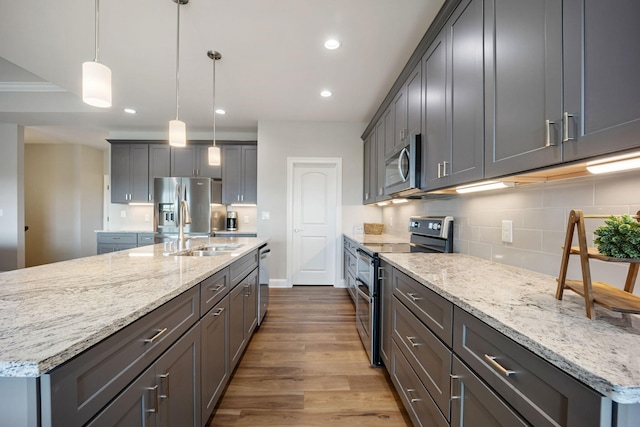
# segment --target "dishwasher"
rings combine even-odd
[[[258,326],[262,324],[268,307],[269,297],[269,281],[270,277],[269,272],[269,259],[271,250],[266,244],[259,248],[259,258],[258,277],[259,281],[258,298]]]

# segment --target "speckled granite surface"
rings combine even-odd
[[[629,314],[625,320],[619,315],[597,307],[598,318],[594,321],[585,318],[584,299],[570,291],[565,291],[562,302],[555,299],[556,281],[553,277],[460,254],[381,254],[383,258],[402,271],[552,364],[618,403],[640,403],[640,317]]]
[[[350,234],[343,234],[348,238],[359,244],[378,244],[389,243],[387,244],[396,243],[408,243],[410,239],[400,238],[395,236],[384,234],[379,235],[365,234],[357,234],[354,233]]]
[[[191,241],[193,247],[210,243],[243,243],[242,247],[224,255],[211,257],[163,256],[163,252],[176,250],[170,243],[137,248],[125,251],[78,259],[8,272],[0,273],[0,377],[35,377],[57,366],[168,301],[264,243],[266,239],[248,238],[198,238]]]

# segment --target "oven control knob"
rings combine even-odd
[[[439,223],[435,224],[434,225],[434,229],[439,230],[441,229],[441,224]]]

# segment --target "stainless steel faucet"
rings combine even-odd
[[[179,221],[179,240],[178,238],[179,250],[186,249],[186,243],[184,233],[184,228],[185,224],[190,224],[192,220],[191,219],[189,211],[189,206],[187,200],[182,200],[180,204]]]

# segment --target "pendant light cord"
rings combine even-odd
[[[180,36],[180,5],[181,1],[179,0],[175,3],[177,3],[177,34],[176,57],[176,120],[179,120],[179,66]]]
[[[215,54],[214,52],[213,63],[213,94],[212,98],[213,114],[213,145],[215,148],[216,144],[216,112],[215,105],[216,87],[215,82],[216,84],[216,61]]]
[[[94,62],[99,62],[98,58],[99,56],[99,0],[95,0],[95,38],[94,36],[95,42],[95,57]]]

